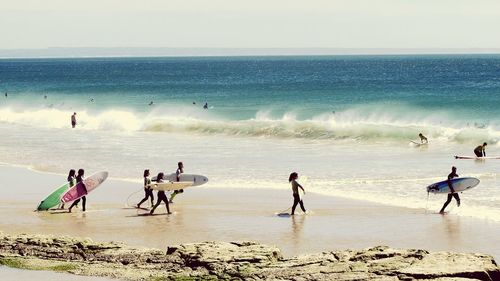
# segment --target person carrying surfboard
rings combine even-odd
[[[292,210],[290,215],[294,215],[295,209],[298,203],[299,205],[300,203],[300,207],[305,214],[306,210],[303,204],[303,202],[299,194],[299,188],[301,188],[305,195],[305,191],[303,187],[296,181],[298,178],[298,173],[294,172],[290,174],[289,178],[289,182],[291,183],[294,201],[293,203]]]
[[[82,200],[82,211],[84,211],[85,213],[86,207],[86,196],[84,196],[79,199],[75,200],[69,208],[68,211],[69,212],[71,213],[72,208],[75,206]],[[87,192],[87,190],[85,185],[83,182],[84,171],[83,169],[79,169],[76,178],[76,184],[82,183],[82,185],[85,191],[85,195]]]
[[[178,167],[176,171],[176,181],[179,182],[180,180],[180,176],[183,172],[183,162],[178,162]],[[169,201],[171,203],[173,203],[173,199],[180,193],[182,193],[184,192],[183,189],[179,189],[181,190],[175,190],[171,195]]]
[[[167,211],[167,214],[171,214],[169,207],[169,202],[167,196],[165,195],[165,191],[161,190],[160,189],[157,193],[157,201],[155,205],[153,207],[150,212],[150,215],[153,215],[156,208],[163,202],[165,203]],[[157,176],[157,183],[162,183],[163,181],[164,175],[163,173],[159,173]]]
[[[137,204],[137,208],[141,208],[141,204],[148,200],[149,197],[151,201],[151,206],[155,205],[154,204],[154,198],[153,191],[150,187],[151,181],[150,177],[150,173],[149,169],[145,169],[143,174],[144,180],[144,185],[145,197]]]
[[[447,182],[451,192],[448,195],[447,200],[440,211],[441,214],[443,214],[445,209],[451,201],[453,197],[456,199],[458,208],[460,205],[460,199],[458,193],[456,193],[452,185],[452,179],[459,176],[456,172],[456,167],[453,166],[452,169],[451,173],[448,176]]]
[[[477,157],[484,157],[486,156],[485,149],[487,145],[486,141],[485,143],[484,141],[483,145],[480,145],[474,149],[474,152]]]
[[[75,171],[74,169],[70,169],[67,179],[67,180],[69,183],[68,189],[74,186],[75,184]],[[61,204],[60,209],[64,209],[65,204],[62,201]]]
[[[422,144],[427,143],[428,143],[428,141],[427,137],[426,137],[421,133],[419,133],[419,136]]]

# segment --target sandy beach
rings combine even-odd
[[[0,230],[6,233],[21,233],[67,235],[92,238],[96,241],[122,241],[130,245],[151,247],[164,249],[169,245],[207,241],[226,241],[249,240],[279,247],[285,255],[293,255],[331,250],[352,248],[356,249],[380,245],[402,248],[413,248],[462,252],[478,252],[492,255],[498,260],[500,256],[500,248],[497,235],[500,230],[500,224],[485,220],[449,215],[439,215],[433,210],[401,208],[308,193],[304,199],[306,207],[311,213],[303,216],[300,211],[293,217],[282,217],[275,215],[292,204],[290,190],[246,189],[217,188],[217,183],[210,183],[204,186],[188,189],[171,206],[173,215],[139,216],[137,210],[125,206],[127,197],[140,189],[140,184],[110,179],[87,197],[87,213],[77,209],[71,214],[59,211],[34,212],[37,203],[64,180],[64,176],[37,172],[18,167],[0,166],[0,175],[2,181],[0,191]],[[130,198],[137,200],[141,199],[142,193],[140,192]],[[158,214],[165,213],[162,205],[158,210]]]

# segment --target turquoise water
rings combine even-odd
[[[287,189],[288,173],[296,171],[309,177],[309,188],[315,192],[407,207],[439,209],[445,198],[432,195],[428,203],[425,186],[444,179],[453,165],[457,165],[459,175],[480,177],[481,185],[463,194],[462,206],[452,211],[457,214],[497,220],[500,216],[498,169],[499,162],[455,160],[453,155],[471,155],[473,148],[484,141],[488,141],[487,156],[500,156],[500,55],[471,56],[382,56],[151,58],[35,59],[0,60],[0,90],[8,93],[8,97],[0,96],[1,162],[27,166],[39,170],[65,174],[69,168],[85,167],[90,173],[105,169],[114,177],[140,181],[143,169],[149,168],[153,172],[175,170],[177,161],[184,161],[188,172],[208,175],[211,185],[222,187],[257,188],[261,187]],[[419,148],[409,145],[409,139],[416,139],[420,131],[430,139],[429,146]],[[78,125],[74,130],[70,128],[70,114],[77,112]],[[210,108],[202,109],[206,101]]]

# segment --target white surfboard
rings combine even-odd
[[[451,183],[453,188],[455,192],[462,192],[470,189],[476,186],[480,183],[480,180],[476,178],[470,177],[464,177],[462,178],[456,178],[451,180]],[[442,181],[430,185],[426,187],[427,192],[438,194],[436,193],[441,193],[447,194],[451,192],[447,181]]]
[[[194,186],[199,186],[204,184],[208,182],[208,178],[202,175],[192,174],[184,174],[184,173],[180,175],[180,182],[191,182],[193,187]],[[175,173],[173,173],[164,177],[164,179],[173,182],[177,182],[177,177]],[[156,176],[155,176],[150,180],[155,181],[156,181]]]
[[[410,140],[410,143],[417,146],[426,145],[429,143],[424,143],[413,140]]]
[[[153,190],[166,191],[171,191],[175,190],[184,189],[188,187],[193,186],[192,182],[172,182],[168,181],[170,182],[152,183],[151,184],[147,186]]]
[[[500,159],[500,156],[488,157],[484,156],[486,157],[469,156],[454,156],[456,160],[457,159],[469,159],[478,160],[495,159]]]

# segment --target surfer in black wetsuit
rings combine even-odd
[[[69,172],[67,179],[67,180],[69,183],[69,187],[68,189],[74,186],[75,184],[75,170],[73,169],[72,168]],[[63,209],[64,209],[65,204],[63,203],[62,202],[60,208]]]
[[[485,143],[484,141],[483,145],[480,145],[474,149],[474,154],[478,157],[484,157],[486,156],[485,149],[487,145],[486,141]]]
[[[427,136],[426,138],[422,133],[419,133],[419,136],[422,144],[425,144],[423,143],[427,144],[428,142]]]
[[[143,175],[144,179],[144,185],[145,197],[137,204],[137,208],[140,208],[140,205],[146,201],[147,201],[149,197],[151,200],[151,206],[155,205],[154,204],[154,198],[153,191],[150,187],[149,185],[151,184],[151,179],[149,178],[150,174],[150,172],[148,168],[147,170],[145,170]]]
[[[180,180],[180,176],[183,172],[183,164],[182,162],[178,162],[178,169],[176,171],[176,181],[179,182]],[[175,190],[170,197],[169,202],[172,203],[173,203],[173,199],[179,194],[184,192],[183,189],[179,189],[181,190]]]
[[[157,207],[163,202],[166,204],[167,213],[170,214],[171,214],[170,210],[169,209],[169,204],[167,196],[165,195],[165,191],[161,190],[159,190],[157,194],[157,201],[156,203],[151,210],[150,213],[152,215]],[[163,173],[159,173],[157,176],[157,182],[162,184],[164,175]]]
[[[75,128],[76,124],[77,124],[76,119],[76,112],[74,112],[74,113],[71,117],[71,122],[72,128]]]
[[[296,181],[298,177],[298,173],[294,172],[290,174],[289,179],[290,184],[291,182],[293,195],[294,200],[291,212],[291,215],[294,215],[295,209],[298,203],[299,205],[300,203],[300,207],[305,214],[306,210],[303,204],[303,202],[299,194],[299,188],[301,188],[305,195],[305,191],[303,187]]]
[[[451,192],[448,195],[447,200],[440,211],[441,214],[443,214],[445,209],[449,203],[450,203],[453,197],[456,199],[458,208],[460,205],[460,199],[458,193],[455,193],[455,191],[452,185],[452,179],[459,176],[456,172],[456,167],[452,166],[452,171],[448,176],[447,182]]]
[[[86,187],[84,183],[83,182],[84,171],[83,169],[79,169],[76,178],[76,184],[77,184],[81,183],[85,191],[86,194],[87,192]],[[79,199],[75,200],[69,208],[68,211],[71,213],[72,208],[80,202],[80,199],[82,202],[82,207],[83,205],[82,211],[84,211],[85,213],[86,207],[86,196],[84,196]]]

